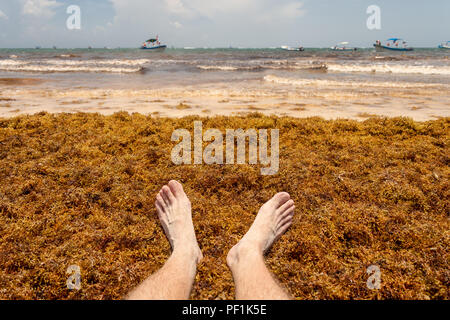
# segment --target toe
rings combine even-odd
[[[281,237],[287,230],[292,224],[292,221],[288,221],[288,222],[281,226],[277,233],[277,238]]]
[[[169,204],[170,204],[174,203],[175,199],[175,198],[172,192],[168,186],[164,186],[162,189],[163,196],[165,200],[167,200]]]
[[[168,184],[169,187],[174,196],[178,198],[184,194],[184,191],[182,186],[179,182],[175,180],[171,180]]]
[[[170,203],[168,197],[164,191],[162,190],[164,189],[161,189],[159,194],[163,200],[163,202],[165,206],[166,207],[170,206]]]
[[[159,200],[156,200],[155,202],[155,206],[159,217],[160,216],[164,213],[162,212],[164,212]]]
[[[166,205],[164,200],[161,194],[161,193],[162,192],[158,193],[156,197],[156,201],[159,205],[159,206],[163,212],[163,210],[165,205]]]
[[[291,200],[289,200],[282,205],[277,209],[279,214],[281,214],[281,215],[293,206],[294,206],[294,202],[291,198]]]
[[[271,201],[275,207],[276,208],[278,208],[284,204],[290,199],[290,195],[288,193],[284,192],[279,192],[281,193],[277,193],[271,200]]]
[[[290,205],[292,206],[289,206],[286,210],[279,214],[279,219],[281,220],[285,217],[289,215],[294,213],[295,206],[294,205]]]
[[[292,223],[294,212],[294,210],[292,209],[282,218],[278,224],[278,227],[282,227],[287,224]]]
[[[155,205],[158,216],[158,217],[163,225],[166,224],[168,224],[167,216],[165,212],[163,207],[161,205],[158,200],[156,202],[155,200]]]

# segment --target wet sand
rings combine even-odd
[[[0,85],[7,86],[11,86],[15,85],[16,86],[29,85],[33,85],[42,83],[45,80],[40,79],[28,78],[0,78]]]
[[[257,112],[266,115],[289,116],[299,118],[318,116],[328,119],[346,118],[360,120],[378,116],[394,117],[403,116],[419,121],[431,120],[450,115],[450,84],[378,82],[365,81],[357,83],[353,82],[316,80],[289,80],[268,76],[262,81],[240,88],[234,85],[224,85],[168,86],[158,89],[96,88],[79,86],[68,89],[57,87],[53,81],[44,81],[38,78],[0,78],[0,117],[11,117],[22,114],[32,114],[44,111],[52,113],[65,113],[90,112],[108,115],[121,111],[166,117],[181,117],[191,115],[209,116],[220,115],[236,115]],[[271,86],[275,81],[277,85],[276,90]]]

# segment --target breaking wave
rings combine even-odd
[[[35,61],[31,61],[8,59],[0,60],[0,71],[19,72],[55,73],[78,72],[109,73],[134,73],[142,71],[145,65],[151,61],[146,59],[128,60],[113,59],[107,60],[58,60],[52,59]]]
[[[408,74],[438,75],[450,75],[450,66],[440,66],[418,65],[396,64],[382,64],[360,65],[332,64],[328,64],[328,70],[334,72],[348,73],[357,72],[369,73],[373,72],[380,73]]]
[[[281,60],[270,60],[268,61],[248,61],[246,64],[236,65],[225,64],[227,63],[212,65],[197,65],[196,67],[202,70],[225,71],[249,71],[272,70],[327,70],[327,66],[325,63],[311,62],[301,62]]]
[[[412,88],[431,87],[435,87],[439,85],[435,84],[418,83],[380,82],[356,81],[337,81],[333,80],[311,79],[299,79],[283,77],[280,77],[272,75],[268,75],[264,77],[264,81],[277,84],[298,86],[301,87],[311,86],[326,87],[357,87],[355,88],[364,87],[377,87],[390,88],[394,87],[399,88]]]

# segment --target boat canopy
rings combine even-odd
[[[387,41],[391,41],[396,42],[400,40],[404,40],[403,39],[397,38],[389,38],[391,39],[387,39]]]
[[[148,40],[145,42],[151,42],[152,43],[157,42],[157,39],[152,39],[154,38]]]
[[[346,42],[342,42],[338,43],[344,45],[349,44],[349,42],[344,41]]]

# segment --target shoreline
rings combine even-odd
[[[104,113],[96,111],[85,112],[81,111],[77,111],[69,112],[65,111],[57,112],[51,112],[42,110],[31,113],[17,113],[6,117],[0,116],[0,121],[5,121],[23,118],[31,118],[44,115],[59,116],[77,115],[86,116],[116,117],[121,115],[132,116],[140,116],[153,119],[168,120],[182,120],[189,119],[208,120],[213,119],[266,117],[276,119],[308,120],[314,120],[330,122],[349,121],[355,121],[359,123],[363,123],[372,120],[388,120],[404,119],[418,123],[424,123],[440,121],[448,121],[450,116],[434,116],[430,119],[418,120],[408,116],[390,116],[370,114],[360,114],[353,118],[349,117],[337,117],[335,118],[325,117],[319,113],[306,116],[293,116],[285,114],[279,115],[272,112],[266,113],[258,111],[250,111],[242,112],[206,114],[204,113],[190,113],[182,114],[181,112],[175,115],[161,115],[158,111],[150,113],[132,112],[125,110],[119,110],[112,112]]]
[[[176,87],[166,87],[159,89],[124,89],[77,87],[73,88],[57,88],[49,81],[40,82],[40,79],[28,79],[18,78],[10,81],[15,85],[2,85],[0,80],[0,117],[8,118],[23,114],[33,114],[41,112],[62,113],[93,112],[108,115],[123,111],[132,113],[136,112],[148,115],[179,118],[186,116],[230,116],[257,112],[267,115],[288,116],[298,118],[305,118],[319,116],[325,119],[337,119],[341,118],[359,120],[375,117],[408,117],[418,121],[426,121],[449,116],[448,104],[450,96],[447,92],[448,85],[434,84],[409,84],[380,90],[379,86],[368,83],[361,88],[328,82],[302,82],[302,87],[283,82],[277,89],[269,91],[270,83],[258,82],[240,90],[237,85],[214,88],[205,85]]]

